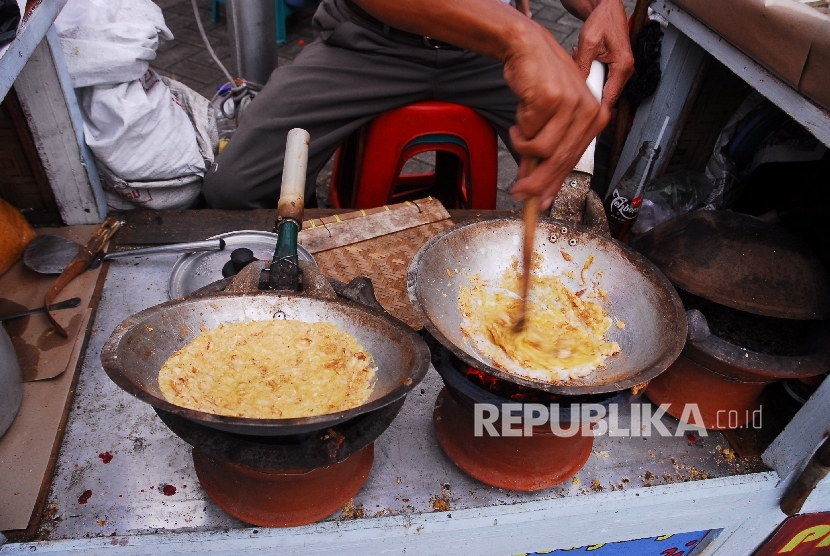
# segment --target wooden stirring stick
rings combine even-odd
[[[526,322],[527,300],[529,290],[533,249],[539,214],[540,199],[537,195],[526,200],[523,205],[523,217],[524,231],[522,257],[522,274],[520,282],[521,310],[519,319],[514,326],[514,332],[520,332],[525,328]]]

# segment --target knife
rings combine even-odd
[[[44,298],[44,308],[51,323],[57,332],[64,337],[68,337],[68,333],[55,319],[50,310],[50,306],[60,291],[76,277],[86,270],[107,242],[121,226],[121,221],[114,217],[108,217],[99,227],[87,243],[82,247],[74,258],[58,277]]]

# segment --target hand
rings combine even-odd
[[[519,201],[534,196],[540,197],[542,210],[549,207],[561,187],[566,176],[573,168],[590,142],[608,123],[610,116],[609,106],[599,104],[585,85],[585,77],[577,64],[564,50],[544,27],[530,21],[532,28],[505,59],[505,79],[520,100],[517,112],[517,125],[510,129],[513,146],[523,157],[519,170],[520,178],[510,191]],[[533,170],[534,159],[538,160],[538,166]]]
[[[587,77],[592,62],[595,58],[609,66],[609,76],[604,87],[602,104],[610,110],[616,103],[627,81],[634,74],[634,58],[631,50],[625,8],[619,0],[602,0],[594,9],[586,20],[580,32],[578,44],[574,58],[582,73]]]

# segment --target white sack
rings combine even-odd
[[[80,91],[82,109],[85,116],[84,126],[86,142],[97,158],[124,180],[162,180],[196,174],[204,175],[205,163],[199,150],[195,132],[186,112],[175,99],[167,86],[153,70],[149,70],[142,79],[118,85],[89,87]]]
[[[160,40],[174,38],[164,21],[161,9],[150,0],[69,0],[55,21],[55,25],[75,88],[97,85],[112,85],[133,81],[140,78],[149,68],[149,62],[155,59]]]
[[[126,180],[119,176],[99,160],[99,171],[106,194],[108,207],[115,209],[147,208],[152,209],[181,209],[188,208],[200,193],[202,182],[202,173],[179,176],[170,179],[150,180]],[[198,149],[205,166],[209,167],[213,163],[215,149],[218,144],[215,117],[207,99],[181,83],[162,77],[162,82],[168,87],[172,96],[187,116],[195,132],[195,138]]]
[[[150,0],[69,0],[55,22],[83,114],[85,140],[96,158],[109,205],[113,208],[134,208],[175,209],[188,207],[198,195],[205,171],[212,161],[215,138],[215,123],[207,99],[179,83],[166,81],[148,66],[155,57],[160,41],[174,38],[165,24],[160,8]]]

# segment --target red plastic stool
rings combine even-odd
[[[432,195],[449,208],[495,209],[497,193],[497,136],[487,120],[468,107],[444,102],[424,101],[396,109],[382,114],[353,134],[335,155],[328,204],[336,208],[371,208]],[[436,172],[400,175],[404,164],[416,154],[436,151]]]

